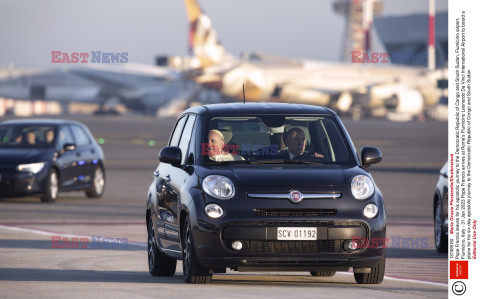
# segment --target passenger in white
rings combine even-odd
[[[209,131],[208,140],[210,150],[209,151],[209,158],[213,161],[219,162],[226,161],[241,161],[246,159],[238,155],[233,155],[230,153],[223,150],[225,146],[225,140],[224,136],[221,131],[214,129]]]

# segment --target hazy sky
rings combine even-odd
[[[185,55],[187,51],[187,23],[183,0],[0,0],[0,65],[12,62],[18,67],[46,67],[57,66],[50,63],[51,51],[78,52],[102,51],[109,52],[128,52],[129,61],[152,64],[156,55],[161,54]],[[249,52],[258,51],[267,54],[328,60],[335,60],[339,59],[345,23],[343,18],[333,12],[331,0],[199,0],[200,4],[213,23],[223,44],[230,53],[237,55],[243,51]],[[384,0],[384,8],[383,15],[398,15],[414,13],[428,13],[428,0]],[[447,0],[436,0],[437,11],[447,11]]]

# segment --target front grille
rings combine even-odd
[[[331,216],[336,215],[337,211],[336,209],[254,209],[255,214],[259,216],[272,217],[308,217],[327,216]]]
[[[331,252],[342,252],[342,240],[327,240],[305,241],[289,241],[267,240],[250,240],[245,242],[247,245],[246,252],[253,253],[308,253]]]
[[[235,240],[240,240],[244,246],[241,252],[246,253],[277,254],[300,254],[313,253],[343,253],[347,252],[343,247],[345,242],[352,240],[340,239],[306,240],[272,240],[272,238],[255,238],[249,239],[240,237]],[[277,227],[320,227],[327,228],[346,227],[350,226],[355,227],[363,227],[367,236],[369,231],[368,226],[364,223],[360,221],[260,221],[256,222],[231,222],[225,225],[223,229],[230,226],[238,227],[242,230],[247,230],[251,231],[256,228],[267,228],[268,231]],[[222,237],[223,244],[232,251],[232,241],[235,241],[231,237],[227,239]]]
[[[261,221],[229,222],[223,226],[240,226],[249,227],[256,226],[279,227],[289,226],[310,227],[322,227],[326,226],[330,227],[335,226],[362,226],[368,229],[365,223],[360,221],[341,221],[335,220],[327,221],[323,220],[319,221],[314,220],[300,221],[281,221],[270,220],[266,221]]]

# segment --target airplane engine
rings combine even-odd
[[[419,91],[411,89],[398,90],[391,98],[385,99],[385,108],[392,110],[397,113],[409,114],[413,116],[418,116],[423,112],[424,106],[424,102],[423,97]]]
[[[369,109],[371,110],[371,114],[376,116],[385,115],[389,118],[392,118],[400,120],[407,120],[422,114],[424,110],[424,99],[421,93],[417,90],[404,85],[392,84],[373,87],[370,93]]]
[[[393,121],[408,121],[413,119],[414,117],[421,116],[424,110],[424,99],[420,92],[416,90],[410,89],[403,89],[395,92],[395,94],[388,98],[386,98],[384,103],[387,112],[386,117]]]

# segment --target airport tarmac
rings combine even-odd
[[[371,172],[384,197],[387,214],[387,237],[391,240],[387,252],[386,277],[381,285],[356,285],[352,273],[340,273],[330,278],[315,278],[305,273],[241,273],[230,271],[226,274],[214,275],[212,285],[188,285],[183,283],[181,263],[177,263],[177,274],[171,278],[152,277],[148,274],[146,253],[145,200],[147,190],[158,162],[158,152],[167,142],[175,120],[134,116],[130,117],[122,116],[64,116],[86,123],[97,139],[103,138],[107,175],[107,189],[102,199],[87,199],[82,192],[61,194],[56,204],[42,204],[37,197],[0,199],[0,297],[24,297],[31,295],[46,297],[114,296],[125,297],[137,296],[146,297],[160,296],[181,297],[195,295],[213,298],[258,296],[262,297],[314,297],[349,296],[378,298],[387,296],[400,297],[414,296],[447,297],[447,255],[434,251],[433,234],[433,196],[439,170],[447,159],[447,123],[430,121],[398,123],[383,120],[343,121],[358,150],[367,145],[380,147],[384,157],[381,164],[372,166]],[[76,249],[52,249],[52,236],[71,238],[75,236],[100,236],[106,238],[127,238],[129,244],[126,248]]]

